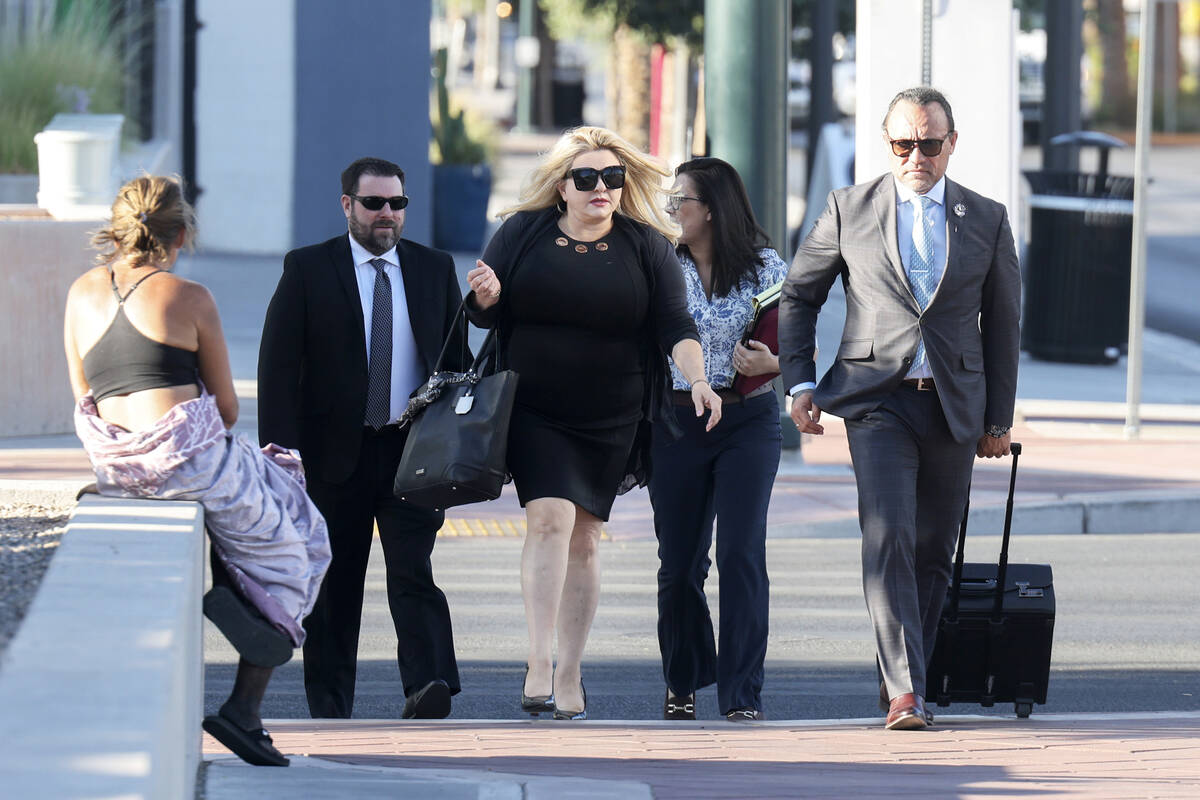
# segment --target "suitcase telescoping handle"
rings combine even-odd
[[[1001,616],[1008,561],[1008,553],[1018,459],[1022,450],[1021,443],[1011,442],[1010,447],[1012,461],[1001,549],[996,580],[993,613],[993,618],[998,621]],[[969,510],[969,486],[967,500],[964,507],[952,577],[952,587],[948,619],[957,621],[962,583],[962,575],[965,552],[965,543]]]

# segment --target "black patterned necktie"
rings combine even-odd
[[[376,271],[373,293],[372,318],[370,338],[367,402],[365,424],[377,430],[385,425],[390,417],[390,385],[392,362],[392,298],[391,285],[384,268],[387,263],[384,259],[374,258],[369,261]]]

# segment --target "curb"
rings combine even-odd
[[[1200,533],[1200,491],[1164,491],[1074,494],[1053,501],[1018,503],[1013,507],[1012,535],[1156,533]],[[857,515],[853,513],[840,518],[768,526],[767,539],[832,538],[856,538],[860,536]],[[968,530],[975,535],[998,535],[1002,534],[1006,508],[1002,505],[971,507],[968,519]]]

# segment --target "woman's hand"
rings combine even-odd
[[[722,413],[722,401],[720,397],[706,380],[698,380],[692,384],[691,393],[697,417],[701,417],[707,407],[710,414],[705,430],[710,432],[720,420]]]
[[[748,377],[766,374],[772,374],[780,372],[778,357],[772,353],[766,344],[750,339],[745,346],[740,343],[735,345],[733,364],[737,372]]]
[[[467,278],[470,289],[475,292],[475,304],[479,310],[486,310],[498,302],[501,290],[500,282],[494,271],[483,260],[476,260],[476,268],[467,273]]]

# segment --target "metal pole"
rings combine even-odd
[[[832,78],[834,57],[833,50],[833,38],[836,26],[836,6],[834,0],[814,0],[810,5],[812,34],[810,54],[811,72],[809,118],[807,125],[808,140],[806,149],[805,196],[812,183],[812,175],[820,132],[825,124],[834,121],[833,91]]]
[[[538,60],[525,51],[532,49],[536,51],[535,0],[523,0],[518,6],[518,33],[519,37],[518,52],[517,129],[527,131],[532,129],[534,76],[533,69]]]
[[[773,0],[705,0],[705,103],[711,154],[732,163],[744,180],[756,217],[780,253],[787,250],[786,222],[787,90],[786,72],[788,59],[790,3]]]
[[[932,85],[932,40],[933,0],[923,0],[922,7],[922,68],[921,79],[922,85],[927,86]]]
[[[1146,192],[1154,94],[1153,89],[1154,37],[1157,0],[1142,0],[1140,30],[1134,183],[1134,195],[1127,367],[1127,407],[1124,434],[1128,440],[1140,437],[1140,414],[1143,338],[1145,311],[1146,265]]]
[[[1082,0],[1055,0],[1045,5],[1046,25],[1046,57],[1044,65],[1044,97],[1041,106],[1040,140],[1042,148],[1042,168],[1048,170],[1079,171],[1079,147],[1075,145],[1050,146],[1050,140],[1060,134],[1081,130],[1081,73],[1083,13]]]

